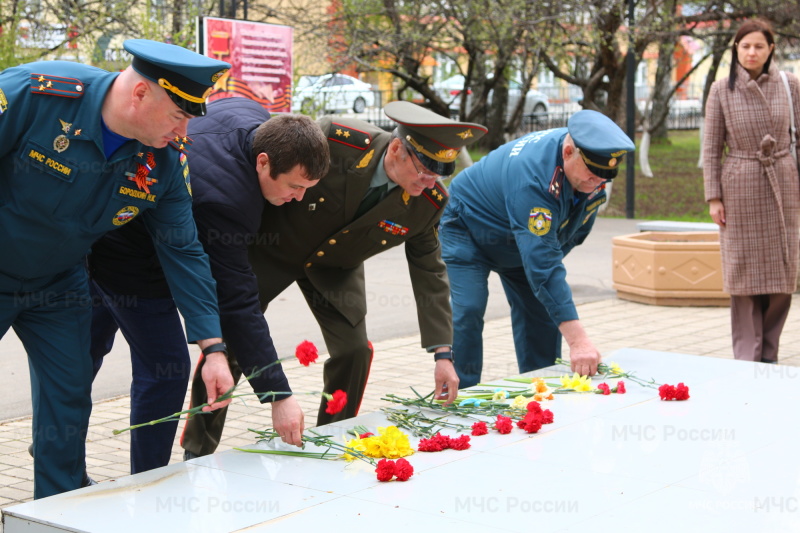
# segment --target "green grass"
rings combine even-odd
[[[708,207],[704,200],[703,176],[702,169],[697,167],[700,148],[700,138],[697,130],[671,131],[668,144],[651,144],[649,152],[649,161],[654,177],[649,179],[641,174],[638,162],[638,152],[636,156],[634,217],[638,219],[711,222]],[[626,165],[621,165],[619,175],[614,181],[611,198],[603,216],[610,217],[626,217]],[[637,150],[640,144],[637,138]]]
[[[697,130],[670,131],[669,142],[662,144],[651,144],[649,152],[650,164],[654,177],[648,178],[641,175],[638,160],[638,152],[635,156],[636,163],[634,217],[638,219],[702,222],[711,222],[707,205],[704,200],[703,177],[702,169],[697,167],[700,148],[700,138]],[[626,162],[620,166],[618,177],[614,179],[611,197],[608,206],[602,216],[609,217],[626,217]],[[486,153],[476,150],[469,150],[473,161],[479,160]],[[637,149],[641,140],[637,138]]]

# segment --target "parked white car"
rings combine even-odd
[[[371,85],[350,76],[342,74],[327,74],[316,78],[312,83],[302,87],[298,84],[292,99],[292,111],[313,114],[335,112],[339,111],[361,113],[368,107],[374,106],[375,96]]]
[[[437,83],[432,84],[434,89],[444,101],[448,103],[450,109],[457,112],[460,105],[464,84],[464,76],[456,75]],[[525,94],[525,101],[523,105],[523,116],[545,116],[549,109],[549,101],[546,95],[539,91],[529,89]],[[514,109],[522,94],[522,88],[520,83],[514,80],[509,80],[508,106],[507,110],[509,114]],[[472,108],[472,90],[467,90],[467,110]],[[493,91],[490,91],[486,102],[491,106]]]

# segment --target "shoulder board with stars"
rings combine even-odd
[[[328,140],[346,145],[361,150],[366,150],[371,145],[371,134],[338,123],[332,122],[329,132]]]
[[[439,183],[435,183],[433,188],[423,190],[422,194],[438,209],[441,209],[445,204],[445,200],[448,196],[448,195],[444,187]]]
[[[182,153],[188,153],[189,149],[193,142],[191,138],[187,136],[188,137],[176,137],[169,142],[169,146],[170,146]]]
[[[84,86],[82,82],[76,78],[72,78],[42,74],[38,74],[32,73],[30,78],[31,84],[31,94],[44,94],[60,96],[68,98],[80,98],[83,96]]]
[[[561,191],[563,184],[564,173],[562,167],[557,166],[550,181],[548,191],[553,197],[557,199],[560,197]]]

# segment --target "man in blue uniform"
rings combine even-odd
[[[457,176],[449,188],[451,199],[442,218],[442,253],[450,280],[453,311],[455,364],[462,388],[480,382],[483,351],[482,337],[483,319],[488,297],[487,279],[490,271],[498,272],[510,304],[515,345],[520,373],[552,365],[560,355],[562,334],[569,346],[572,369],[583,375],[594,375],[601,357],[579,322],[562,259],[573,247],[582,243],[591,230],[599,208],[606,200],[604,182],[615,177],[621,158],[635,146],[619,127],[601,113],[585,110],[572,115],[568,127],[532,133],[499,148]]]
[[[201,243],[208,254],[217,289],[222,330],[232,360],[237,360],[247,376],[279,359],[259,302],[258,287],[248,256],[248,245],[255,242],[265,204],[278,206],[303,198],[307,188],[313,186],[328,172],[330,156],[326,139],[316,122],[302,115],[270,115],[258,102],[238,96],[209,103],[207,114],[190,122],[188,130],[192,145],[192,205]],[[135,220],[119,231],[110,233],[94,244],[88,261],[93,292],[98,296],[92,322],[92,353],[96,372],[112,345],[119,327],[131,348],[133,379],[131,390],[131,425],[164,417],[182,409],[192,365],[175,307],[147,227]],[[283,395],[262,397],[263,403],[272,402],[273,427],[291,444],[302,445],[303,415],[280,365],[273,365],[249,380],[256,393],[287,392]],[[131,432],[131,473],[138,473],[168,464],[178,421],[139,428]],[[205,402],[205,395],[192,395],[198,404]],[[195,417],[202,425],[208,415]]]
[[[133,55],[132,65],[119,74],[71,62],[38,62],[7,69],[0,74],[0,246],[4,251],[0,264],[0,332],[12,327],[27,350],[31,372],[33,415],[34,498],[40,498],[81,487],[85,477],[85,439],[91,407],[92,366],[89,351],[90,298],[83,259],[93,242],[105,233],[140,217],[157,237],[156,245],[174,295],[185,318],[188,338],[205,350],[208,363],[204,371],[211,403],[233,384],[224,355],[220,350],[220,330],[214,282],[192,219],[188,168],[181,146],[189,118],[205,113],[204,95],[230,65],[171,45],[142,40],[128,40],[124,48]]]

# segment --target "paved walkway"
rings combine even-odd
[[[723,308],[657,307],[611,298],[579,305],[580,316],[591,337],[604,355],[625,347],[693,354],[714,357],[731,358],[729,309]],[[420,349],[417,335],[376,343],[374,363],[361,412],[371,412],[389,404],[379,399],[388,392],[410,397],[410,386],[423,393],[432,389],[432,358]],[[112,430],[128,427],[129,396],[96,403],[93,410],[87,444],[87,461],[89,474],[99,482],[127,475],[129,470],[129,435],[113,436]],[[0,422],[0,508],[32,499],[33,487],[32,460],[26,451],[30,441],[30,417]],[[488,379],[513,375],[516,370],[510,319],[505,318],[487,322],[484,335],[486,349],[483,378]],[[264,428],[270,424],[269,411],[254,400],[232,405],[219,451],[254,442],[248,428]],[[800,367],[800,303],[797,294],[781,340],[781,363]],[[322,382],[322,363],[306,367],[290,363],[285,366],[294,391],[319,390]],[[318,401],[317,397],[300,396],[308,426],[314,426]],[[172,461],[182,461],[182,450],[175,440]]]

